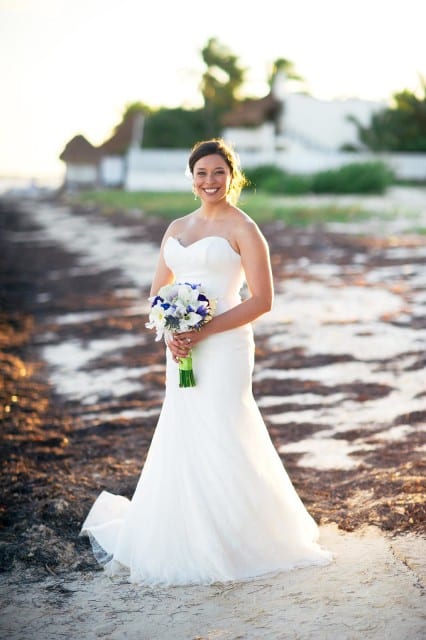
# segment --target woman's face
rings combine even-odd
[[[193,180],[194,192],[203,201],[211,203],[216,202],[222,199],[226,198],[231,181],[231,171],[227,163],[220,154],[211,154],[199,159],[195,164],[193,170]]]

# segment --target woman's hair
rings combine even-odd
[[[209,155],[216,154],[220,155],[225,161],[229,167],[231,174],[231,181],[228,193],[228,199],[234,205],[238,202],[242,189],[249,183],[240,168],[236,154],[232,147],[221,138],[214,138],[209,140],[197,142],[193,147],[188,162],[189,170],[193,176],[194,164],[202,158]]]

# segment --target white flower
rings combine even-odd
[[[176,317],[184,317],[186,314],[187,309],[187,305],[180,299],[175,302],[176,310]]]
[[[195,304],[198,296],[198,290],[194,289],[186,284],[180,284],[178,287],[177,297],[181,304],[187,307],[191,305],[192,306]]]
[[[195,312],[190,312],[186,317],[186,322],[188,323],[189,327],[194,327],[198,325],[199,323],[203,318],[204,317]]]
[[[178,286],[175,284],[168,284],[170,285],[165,285],[159,290],[158,295],[169,301],[176,297],[178,293]]]
[[[165,313],[163,308],[160,304],[156,304],[151,310],[149,317],[149,322],[145,324],[147,328],[155,329],[157,333],[156,337],[156,341],[160,341],[164,333],[165,319]]]

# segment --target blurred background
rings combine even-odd
[[[277,165],[290,172],[306,174],[348,163],[351,158],[332,156],[333,152],[426,152],[424,74],[426,67],[426,50],[424,46],[425,4],[420,0],[407,0],[403,6],[395,1],[375,0],[281,3],[265,0],[260,5],[220,0],[207,6],[193,0],[182,2],[143,3],[136,0],[0,0],[0,65],[2,82],[0,150],[0,174],[2,182],[21,180],[56,185],[68,178],[69,186],[123,186],[127,189],[187,189],[182,177],[187,151],[198,138],[224,134],[238,149],[246,166]],[[424,180],[426,161],[421,157],[418,163],[401,166],[388,162],[402,178]],[[184,154],[135,154],[129,163],[129,147],[145,150],[184,149]],[[169,166],[168,184],[154,173],[144,180],[147,166]],[[131,166],[127,175],[123,165]]]

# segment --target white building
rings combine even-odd
[[[259,149],[259,144],[266,150],[290,151],[295,148],[299,149],[336,152],[349,145],[353,148],[360,148],[355,124],[348,119],[353,116],[364,125],[368,125],[374,113],[385,108],[385,103],[362,100],[354,98],[350,99],[321,100],[312,96],[301,93],[288,92],[285,73],[278,72],[269,95],[259,100],[247,100],[241,103],[224,118],[225,128],[223,134],[226,139],[238,139],[239,150],[251,150],[255,147]]]
[[[353,149],[360,147],[356,126],[349,118],[354,117],[364,126],[369,124],[374,113],[385,108],[386,103],[352,99],[324,101],[305,94],[288,92],[285,75],[281,72],[276,76],[271,92],[263,98],[246,100],[237,104],[234,110],[225,115],[222,136],[233,145],[240,157],[243,168],[251,168],[263,165],[273,164],[294,174],[308,174],[323,170],[336,168],[349,163],[382,160],[390,165],[399,178],[426,180],[426,154],[410,153],[374,153],[370,151],[344,151],[344,147]],[[190,189],[190,181],[185,173],[189,149],[146,149],[142,147],[143,127],[143,116],[139,113],[129,115],[117,126],[114,135],[96,149],[82,136],[75,137],[66,147],[60,157],[66,164],[66,186],[85,186],[120,187],[132,191],[185,191]]]
[[[98,147],[94,147],[83,135],[76,135],[66,146],[59,158],[66,163],[65,186],[69,188],[86,187],[124,187],[126,182],[128,170],[128,157],[134,149],[140,149],[142,141],[144,119],[142,113],[129,113],[116,128],[112,136]]]
[[[59,158],[66,164],[65,184],[69,189],[84,187],[93,187],[97,185],[98,179],[99,151],[82,135],[77,135],[68,142]]]

